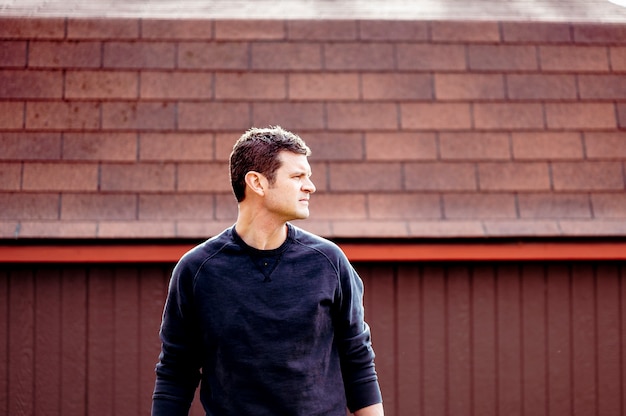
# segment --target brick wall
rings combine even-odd
[[[301,135],[313,149],[311,162],[318,191],[311,203],[312,218],[299,225],[329,237],[625,236],[626,226],[626,24],[567,23],[289,20],[277,21],[109,19],[4,19],[0,19],[0,238],[196,238],[214,234],[234,221],[237,208],[228,184],[227,159],[234,140],[248,127],[278,124]]]

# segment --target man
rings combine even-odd
[[[279,127],[253,128],[241,136],[234,146],[230,158],[231,183],[238,203],[238,215],[235,225],[186,253],[176,266],[171,279],[160,332],[162,349],[156,369],[156,380],[152,410],[152,416],[187,415],[197,386],[200,381],[200,398],[207,416],[345,416],[347,407],[358,416],[383,415],[382,400],[375,370],[369,328],[363,319],[362,282],[344,255],[335,244],[295,227],[289,221],[309,217],[309,199],[316,189],[311,179],[311,169],[307,159],[311,151],[300,137]]]

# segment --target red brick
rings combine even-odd
[[[201,40],[213,38],[213,29],[214,25],[213,21],[204,19],[193,20],[191,19],[178,19],[174,20],[164,19],[143,19],[140,21],[141,33],[141,38],[146,39],[167,39],[186,40],[197,39]]]
[[[328,127],[331,129],[338,129],[343,130],[347,129],[364,130],[373,129],[394,130],[398,128],[398,120],[396,105],[391,103],[364,103],[360,102],[340,103],[328,103],[327,108]]]
[[[409,221],[409,236],[414,237],[422,238],[435,237],[484,237],[484,232],[483,225],[478,221]]]
[[[58,133],[35,133],[17,132],[13,133],[7,132],[0,132],[0,159],[11,160],[59,160],[61,156],[61,135]]]
[[[626,43],[626,27],[624,24],[610,23],[578,23],[580,24],[572,25],[574,40],[577,43],[604,44]]]
[[[428,40],[429,32],[428,22],[424,21],[419,21],[409,20],[405,21],[399,20],[362,20],[358,22],[359,28],[359,39],[366,40],[384,40],[395,41],[404,40],[414,42]]]
[[[405,238],[409,236],[408,231],[408,225],[406,221],[393,221],[389,220],[383,221],[374,221],[370,220],[364,221],[349,221],[332,221],[332,228],[333,236],[349,238]]]
[[[475,165],[468,163],[438,163],[431,162],[427,163],[407,163],[404,167],[404,189],[412,191],[414,190],[423,191],[457,191],[476,190],[477,188],[475,169]]]
[[[362,91],[363,99],[368,100],[396,100],[429,99],[433,98],[432,77],[426,74],[417,74],[397,73],[385,74],[368,74],[366,73],[361,76],[362,84]]]
[[[63,75],[61,71],[33,71],[11,70],[0,70],[0,98],[36,98],[40,99],[51,98],[61,99],[63,92]]]
[[[325,68],[329,70],[357,70],[361,71],[384,70],[394,69],[394,52],[392,44],[382,43],[330,43],[323,46]]]
[[[145,133],[140,136],[139,160],[148,161],[209,161],[214,159],[214,139],[213,134],[207,133],[190,134],[172,133]]]
[[[247,43],[227,42],[214,43],[204,42],[183,42],[178,45],[177,54],[178,67],[184,69],[247,69],[249,66],[249,47]]]
[[[512,134],[512,149],[514,158],[518,160],[544,160],[583,159],[583,145],[580,133],[570,132],[543,132],[521,133],[516,132]]]
[[[96,129],[100,127],[100,104],[93,102],[28,102],[26,106],[26,128],[31,129],[75,130],[77,129],[82,130]]]
[[[0,17],[0,38],[7,39],[61,39],[65,37],[65,18],[59,18],[5,17]]]
[[[282,74],[239,73],[217,73],[215,76],[215,95],[216,99],[233,99],[256,100],[269,100],[284,99],[287,97],[286,84],[286,75]]]
[[[252,104],[253,111],[252,126],[258,126],[279,125],[291,131],[297,131],[311,129],[322,129],[324,126],[324,111],[322,103],[291,103],[287,102],[267,103],[256,102]]]
[[[408,103],[400,105],[401,115],[401,125],[403,129],[451,130],[467,129],[471,127],[470,108],[469,104],[463,103]]]
[[[155,72],[149,71],[140,73],[141,84],[140,93],[140,98],[153,99],[208,99],[213,97],[213,76],[211,73],[199,72]]]
[[[576,77],[573,75],[550,75],[528,74],[511,74],[506,76],[507,92],[509,98],[515,100],[577,100],[577,90]]]
[[[582,72],[597,71],[608,71],[609,67],[607,49],[603,47],[573,46],[540,46],[539,51],[541,70],[546,71]]]
[[[294,70],[318,70],[322,68],[322,48],[320,44],[306,43],[278,43],[272,42],[262,43],[258,42],[251,45],[251,66],[253,69],[266,70],[277,70],[281,71]]]
[[[236,141],[245,131],[240,132],[220,133],[215,133],[215,160],[220,161],[228,161],[234,145]]]
[[[63,159],[68,160],[101,161],[135,161],[137,158],[137,135],[134,133],[89,133],[85,132],[75,133],[68,132],[63,134]]]
[[[368,217],[375,220],[386,219],[436,219],[441,218],[441,210],[440,197],[435,194],[418,194],[414,193],[406,194],[378,193],[368,195]]]
[[[370,162],[372,163],[335,163],[329,166],[330,189],[333,191],[378,191],[382,190],[387,191],[400,190],[402,186],[402,174],[400,164],[390,163]]]
[[[622,75],[579,75],[578,80],[580,95],[581,99],[617,100],[626,99],[626,76]]]
[[[44,163],[39,162],[24,164],[22,189],[26,191],[96,191],[98,188],[98,165],[89,163]]]
[[[103,50],[103,66],[109,68],[138,68],[145,69],[152,68],[167,69],[174,68],[176,63],[176,49],[175,44],[163,42],[105,42]]]
[[[139,28],[140,24],[138,19],[122,19],[82,18],[69,18],[67,21],[67,39],[137,39],[139,36]]]
[[[358,220],[367,218],[366,203],[366,196],[361,193],[316,193],[311,196],[310,205],[311,216],[318,220],[332,219],[333,220],[344,220],[353,219]]]
[[[97,223],[94,221],[90,222],[84,221],[79,222],[57,221],[24,221],[20,223],[19,238],[49,238],[53,239],[62,238],[68,239],[75,238],[95,238],[97,235]]]
[[[247,130],[250,126],[250,106],[245,103],[226,103],[216,102],[206,103],[182,102],[178,104],[178,129],[183,130],[233,130],[240,131]]]
[[[137,72],[114,71],[67,71],[65,85],[65,98],[72,99],[130,99],[137,98],[139,85]]]
[[[408,44],[396,44],[398,69],[403,70],[421,70],[425,71],[434,70],[456,70],[461,71],[466,69],[466,47],[459,45]]]
[[[437,73],[434,78],[435,84],[435,95],[438,100],[481,100],[502,99],[505,97],[504,92],[504,83],[503,76],[499,74],[449,74]]]
[[[615,105],[608,103],[545,103],[547,125],[549,129],[611,129],[616,127],[617,123],[615,117]]]
[[[497,70],[506,71],[535,70],[538,68],[536,48],[532,46],[502,45],[468,45],[469,68],[472,70]]]
[[[353,133],[339,133],[333,132],[331,133],[323,133],[307,134],[302,137],[306,142],[312,151],[311,160],[318,161],[359,160],[363,160],[364,150],[363,139],[361,134]],[[323,178],[316,177],[319,175],[315,174],[314,183]]]
[[[591,214],[589,197],[584,194],[558,193],[533,193],[529,194],[525,193],[519,193],[518,199],[520,218],[591,218]]]
[[[367,160],[377,161],[428,160],[435,160],[437,157],[437,145],[434,133],[409,133],[405,132],[397,133],[385,133],[367,132],[365,136],[365,156]]]
[[[616,71],[621,72],[626,71],[626,47],[609,47],[610,59],[610,67],[612,71]]]
[[[204,221],[192,220],[180,220],[175,223],[176,233],[176,237],[188,239],[198,239],[202,240],[216,235],[220,233],[225,229],[233,225],[234,221],[229,220],[223,221],[210,221],[202,220]]]
[[[0,190],[16,191],[20,189],[21,183],[21,175],[22,167],[21,163],[4,163],[0,162]]]
[[[102,103],[102,128],[107,129],[130,129],[153,130],[165,130],[174,129],[175,125],[175,116],[176,110],[175,105],[171,103],[145,102],[139,102],[127,103],[123,102],[109,103]]]
[[[28,60],[28,66],[33,67],[70,68],[95,68],[100,67],[102,62],[101,53],[102,46],[100,42],[84,41],[68,41],[62,42],[54,41],[34,41],[29,43]]]
[[[105,191],[137,192],[141,191],[152,192],[166,192],[175,190],[176,174],[176,168],[174,164],[170,163],[147,163],[121,164],[107,163],[101,165],[100,190]]]
[[[585,132],[584,139],[586,156],[591,159],[613,159],[620,158],[626,160],[626,132]]]
[[[44,220],[57,219],[59,215],[59,193],[2,193],[0,196],[0,219],[8,220],[12,219],[27,220]],[[2,171],[1,164],[0,165],[0,172]]]
[[[507,133],[441,133],[439,136],[439,147],[442,160],[506,160],[511,159],[509,138]]]
[[[214,218],[214,196],[210,194],[170,194],[148,195],[144,194],[139,196],[139,220],[176,220],[187,219],[209,220]]]
[[[457,193],[453,194],[444,194],[443,197],[444,210],[446,219],[489,219],[487,220],[499,219],[516,218],[515,195],[507,193],[496,193],[484,194],[478,193]]]
[[[544,128],[543,111],[541,104],[529,103],[479,103],[474,105],[474,127],[478,129],[540,129]]]
[[[353,100],[359,98],[359,78],[358,74],[352,73],[290,73],[288,76],[288,94],[290,99],[299,100]]]
[[[215,215],[216,219],[221,220],[230,220],[234,221],[237,217],[238,211],[237,207],[237,203],[233,193],[226,194],[225,193],[215,194]]]
[[[17,67],[22,68],[26,66],[27,57],[26,48],[27,42],[23,41],[0,41],[0,60],[3,68]]]
[[[500,41],[500,34],[498,22],[462,21],[435,21],[430,24],[431,28],[431,36],[433,41],[438,42],[496,42]]]
[[[480,190],[493,191],[519,191],[542,190],[549,190],[551,186],[550,181],[548,162],[544,163],[539,162],[533,163],[529,162],[527,163],[482,163],[478,165],[478,177]]]
[[[0,128],[5,129],[21,129],[24,127],[25,105],[23,102],[12,101],[10,102],[4,102],[0,101]]]
[[[215,22],[215,39],[220,40],[268,40],[285,39],[286,35],[286,23],[282,20],[254,20],[252,25],[249,20],[219,20]]]
[[[340,41],[355,40],[357,37],[357,21],[333,20],[288,20],[286,24],[287,26],[287,39],[312,41],[319,40],[336,40]]]
[[[330,164],[324,161],[315,161],[313,158],[311,161],[311,167],[313,174],[313,181],[316,188],[316,193],[323,193],[329,191],[329,177],[328,170]]]
[[[617,106],[618,128],[622,129],[626,128],[626,104],[622,104],[618,103]]]
[[[130,194],[93,194],[95,193],[81,194],[67,193],[62,195],[61,200],[61,220],[125,220],[136,219],[137,209],[137,196]]]
[[[228,192],[232,190],[230,181],[228,165],[224,163],[186,163],[178,166],[177,191],[188,192]]]
[[[626,219],[626,194],[622,192],[617,193],[609,193],[591,194],[591,200],[593,208],[593,213],[595,218],[609,218]]]
[[[98,223],[98,233],[97,237],[102,238],[144,238],[159,239],[170,238],[176,234],[176,227],[174,221],[102,221]]]
[[[573,236],[623,236],[626,232],[626,223],[622,220],[601,220],[571,221],[561,220],[559,223],[559,227],[562,231],[562,235]]]
[[[503,37],[504,42],[514,42],[525,43],[529,42],[538,43],[567,43],[571,41],[570,28],[570,23],[546,22],[511,22],[501,22]]]
[[[554,162],[552,165],[552,170],[554,189],[558,191],[567,190],[585,191],[594,190],[624,190],[625,185],[621,162]]]
[[[559,224],[554,220],[532,220],[528,221],[514,220],[499,220],[491,221],[487,220],[483,222],[486,236],[492,236],[505,237],[509,236],[514,237],[549,237],[561,234]]]

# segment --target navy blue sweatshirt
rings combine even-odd
[[[257,250],[245,244],[232,227],[186,253],[175,267],[171,280],[160,332],[162,349],[156,369],[156,379],[152,411],[153,416],[187,415],[197,386],[200,381],[200,398],[207,414],[213,416],[290,416],[345,416],[347,407],[353,411],[382,401],[374,365],[374,353],[371,347],[369,327],[364,323],[362,300],[363,284],[341,250],[333,243],[288,224],[288,238],[279,248],[272,250]]]

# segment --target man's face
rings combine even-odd
[[[310,178],[311,174],[311,169],[308,161],[307,156],[286,151],[282,151],[279,155],[281,165],[276,172],[274,183],[269,185],[265,200],[265,207],[281,221],[288,221],[296,219],[306,219],[309,215],[309,197],[316,189]]]

